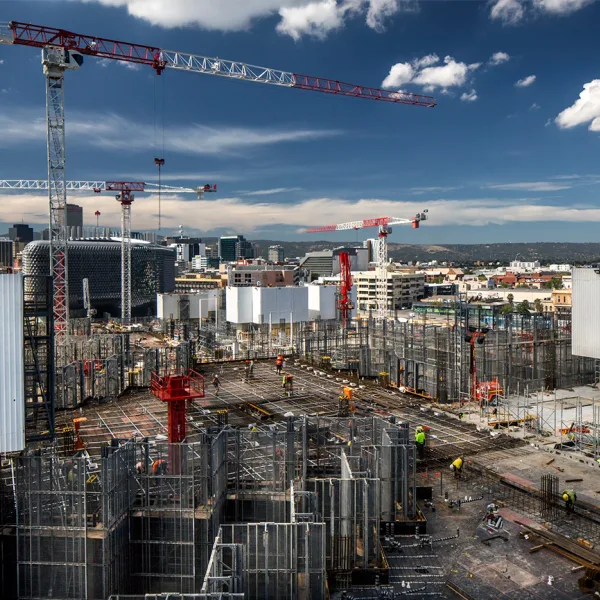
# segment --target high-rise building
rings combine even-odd
[[[15,224],[9,228],[8,237],[13,241],[18,239],[19,240],[26,243],[32,242],[34,238],[34,234],[33,230],[29,225],[21,223],[22,224]]]
[[[273,245],[269,247],[268,254],[268,261],[275,263],[280,263],[284,261],[284,248],[279,245]]]
[[[67,204],[66,223],[68,227],[76,227],[83,228],[83,209],[81,206],[73,204]]]
[[[241,238],[236,244],[236,260],[245,259],[251,259],[255,257],[255,251],[254,244],[244,239],[242,235]]]
[[[255,258],[253,243],[247,241],[243,235],[237,235],[235,236],[224,236],[219,239],[219,255],[222,262],[233,262],[239,259]]]
[[[219,254],[221,261],[226,262],[232,262],[236,260],[236,245],[244,236],[222,236],[219,240],[218,244]]]
[[[0,238],[0,266],[5,267],[13,267],[13,241],[8,238]]]

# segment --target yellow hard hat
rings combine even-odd
[[[416,429],[417,432],[419,432],[423,430],[423,427],[421,426],[417,426]]]
[[[569,499],[569,495],[566,493],[564,493],[562,497],[564,499],[562,500],[568,501]]]

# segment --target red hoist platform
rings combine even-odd
[[[205,381],[203,376],[190,369],[186,375],[169,375],[159,376],[156,372],[152,373],[151,384],[152,394],[162,401],[168,403],[168,443],[182,443],[186,436],[186,402],[205,397]]]

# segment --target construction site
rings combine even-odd
[[[133,183],[105,181],[121,205],[121,319],[96,319],[84,287],[85,318],[72,319],[68,272],[63,89],[65,71],[80,67],[84,56],[135,63],[155,70],[176,69],[384,102],[434,107],[433,98],[353,85],[22,23],[11,23],[0,30],[0,42],[42,49],[48,108],[50,226],[50,275],[0,274],[0,415],[0,598],[10,600],[226,600],[230,599],[393,600],[401,597],[567,599],[600,595],[600,474],[599,465],[600,371],[596,360],[572,355],[571,321],[554,313],[500,314],[462,300],[445,319],[432,323],[426,316],[400,321],[387,308],[387,238],[390,224],[418,224],[428,219],[426,211],[407,219],[387,217],[318,228],[325,231],[379,227],[375,310],[369,318],[353,318],[349,292],[352,285],[348,256],[342,256],[336,319],[235,325],[226,321],[219,307],[211,320],[132,320],[131,208]],[[165,159],[155,158],[159,173]]]

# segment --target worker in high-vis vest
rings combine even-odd
[[[454,473],[454,477],[458,479],[461,475],[463,470],[464,463],[463,459],[459,456],[450,466],[451,469]]]
[[[566,508],[568,512],[574,512],[574,505],[577,498],[576,494],[574,490],[565,490],[562,495],[562,498],[565,502]]]
[[[425,446],[426,438],[424,430],[422,426],[418,426],[415,430],[415,442],[417,450],[417,454],[419,459],[424,459],[425,455]]]

